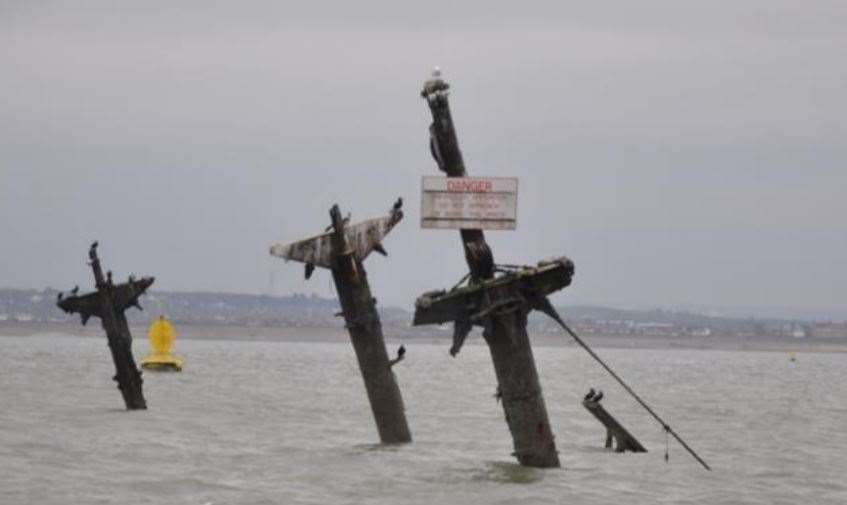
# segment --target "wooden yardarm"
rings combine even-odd
[[[454,341],[450,353],[455,356],[473,325],[484,326],[483,336],[490,350],[498,383],[497,395],[501,398],[507,423],[513,438],[514,454],[522,465],[537,467],[556,467],[560,465],[526,328],[528,311],[547,305],[546,295],[550,290],[536,292],[531,284],[524,282],[524,275],[536,276],[536,269],[526,268],[501,281],[494,277],[497,270],[492,253],[481,230],[461,229],[460,234],[469,271],[469,285],[480,285],[484,293],[477,299],[476,314],[458,315],[455,321]],[[466,173],[448,103],[448,85],[437,73],[424,85],[422,96],[427,100],[433,119],[430,129],[430,150],[440,169],[450,177],[464,177]],[[447,305],[454,290],[448,293],[443,292],[429,293],[419,299],[416,308],[416,324],[428,324],[426,311],[443,299]],[[574,265],[565,258],[557,259],[555,289],[569,285]]]
[[[348,225],[348,219],[343,219],[338,206],[334,205],[330,211],[331,225],[328,233],[298,242],[271,246],[271,255],[306,263],[306,278],[310,277],[316,265],[331,269],[342,312],[358,361],[380,438],[382,443],[403,443],[411,441],[411,435],[406,418],[402,397],[391,367],[403,357],[402,351],[395,360],[389,360],[375,299],[371,293],[366,272],[362,263],[372,250],[385,254],[380,241],[402,217],[400,199],[387,216],[369,220],[353,225]]]
[[[67,313],[78,313],[84,326],[91,316],[99,317],[106,334],[116,370],[114,378],[123,397],[127,410],[147,409],[143,394],[141,373],[137,367],[132,352],[132,339],[125,313],[127,308],[134,306],[141,310],[138,299],[154,281],[153,276],[136,279],[130,276],[127,282],[119,284],[113,284],[111,271],[104,277],[97,251],[97,241],[91,245],[89,252],[90,264],[94,274],[96,291],[85,295],[77,296],[78,288],[74,288],[67,297],[61,292],[56,304]]]

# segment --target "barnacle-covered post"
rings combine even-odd
[[[447,292],[432,292],[420,297],[416,305],[415,324],[429,324],[454,321],[454,340],[450,353],[455,357],[473,325],[484,327],[483,335],[490,350],[498,383],[497,394],[501,398],[507,423],[513,438],[514,454],[522,465],[536,467],[556,467],[560,465],[526,328],[528,312],[546,303],[546,295],[569,284],[574,265],[565,257],[501,277],[494,277],[497,272],[492,252],[481,229],[461,229],[460,234],[469,271],[469,287]],[[428,103],[433,119],[430,129],[430,150],[440,170],[450,177],[465,177],[466,173],[448,103],[448,85],[437,72],[426,82],[421,93]],[[543,286],[535,285],[540,276],[549,276],[550,282]]]
[[[94,273],[96,291],[83,295],[77,295],[78,287],[74,288],[68,297],[59,292],[57,306],[67,313],[78,313],[84,326],[92,315],[99,318],[106,333],[116,370],[114,378],[123,397],[127,410],[147,409],[142,390],[142,378],[132,354],[132,338],[124,311],[133,306],[141,309],[137,299],[155,282],[153,276],[136,279],[130,276],[127,282],[114,285],[111,271],[104,277],[97,251],[98,242],[94,242],[89,249],[90,265]]]
[[[371,293],[363,261],[373,250],[385,255],[382,240],[402,217],[402,201],[398,199],[387,216],[371,219],[353,225],[349,225],[349,216],[343,219],[338,206],[334,205],[330,210],[331,224],[324,234],[294,243],[273,245],[270,249],[271,255],[305,263],[306,279],[311,276],[316,266],[331,269],[341,306],[342,312],[358,361],[380,438],[382,443],[404,443],[412,440],[405,414],[403,400],[391,367],[403,358],[404,349],[402,345],[395,359],[389,361],[375,299]]]

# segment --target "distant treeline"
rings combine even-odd
[[[303,294],[276,296],[205,292],[168,292],[154,290],[140,300],[146,311],[127,311],[131,322],[143,323],[163,313],[176,323],[191,324],[258,326],[338,326],[343,323],[335,315],[340,309],[337,299]],[[628,310],[597,306],[566,306],[560,308],[563,316],[572,321],[603,330],[620,328],[632,333],[655,331],[682,331],[733,334],[745,333],[758,334],[792,331],[804,323],[782,319],[763,319],[715,317],[690,312],[661,310]],[[11,289],[0,289],[0,321],[14,321],[57,322],[74,320],[55,306],[57,290],[48,288],[43,290]],[[387,326],[409,326],[412,318],[411,309],[379,306],[383,324]],[[554,324],[541,314],[533,313],[530,317],[530,329],[556,331]]]
[[[325,298],[315,295],[297,294],[286,296],[277,296],[204,292],[170,292],[152,290],[140,300],[145,312],[130,310],[126,313],[131,322],[142,323],[160,315],[165,315],[177,323],[194,324],[262,326],[339,326],[339,321],[335,315],[340,309],[338,302],[335,298]],[[71,321],[75,318],[65,314],[56,306],[57,290],[49,287],[43,290],[2,288],[0,292],[0,321],[20,321],[53,322]],[[386,322],[406,317],[403,310],[383,307],[381,312]]]

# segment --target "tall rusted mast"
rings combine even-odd
[[[490,350],[498,382],[498,394],[501,398],[507,423],[513,438],[514,454],[522,465],[536,467],[556,467],[560,465],[540,385],[531,347],[526,330],[527,314],[534,307],[524,302],[512,303],[509,289],[494,288],[485,290],[483,296],[488,309],[483,309],[484,315],[475,320],[456,320],[453,346],[450,351],[455,357],[473,324],[481,324],[484,328],[483,335]],[[425,83],[421,94],[427,101],[433,117],[430,128],[431,152],[441,170],[451,177],[464,177],[466,172],[448,103],[448,85],[437,72]],[[461,229],[460,234],[469,271],[469,282],[472,286],[495,278],[496,269],[492,251],[486,242],[483,230]],[[430,299],[423,296],[418,303],[419,309],[422,301],[429,305]],[[573,265],[567,260],[568,265],[572,274]],[[570,274],[567,275],[566,285],[570,283]],[[567,263],[561,267],[567,271]]]
[[[91,316],[99,317],[106,334],[116,370],[114,378],[123,397],[127,409],[132,410],[148,408],[142,392],[142,379],[132,354],[132,338],[124,311],[133,306],[141,309],[137,299],[154,283],[154,277],[145,277],[137,280],[130,276],[127,282],[117,285],[113,284],[111,271],[104,277],[97,251],[98,242],[94,242],[89,249],[90,265],[94,273],[96,291],[85,295],[77,296],[78,286],[71,291],[71,296],[65,297],[63,293],[58,294],[57,305],[67,313],[79,313],[84,326]]]
[[[392,369],[393,364],[401,360],[404,352],[402,346],[397,358],[389,361],[375,299],[371,293],[366,273],[362,262],[373,250],[385,254],[381,242],[384,237],[402,217],[401,203],[399,199],[387,216],[351,225],[342,216],[338,206],[334,205],[330,211],[331,222],[330,231],[322,235],[290,244],[271,246],[271,255],[306,263],[306,278],[310,277],[316,265],[331,269],[345,321],[358,361],[380,438],[382,443],[403,443],[411,441],[411,435],[405,415],[403,400]]]

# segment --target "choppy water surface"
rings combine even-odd
[[[563,470],[521,469],[510,456],[511,442],[501,409],[493,397],[495,381],[487,347],[468,345],[456,359],[448,358],[447,345],[407,344],[407,359],[395,368],[402,389],[415,442],[401,447],[379,447],[352,348],[345,344],[182,340],[177,345],[187,364],[183,374],[144,373],[149,411],[127,412],[110,378],[114,374],[105,340],[56,336],[0,339],[0,504],[167,504],[522,503],[748,503],[752,504],[847,503],[847,419],[846,354],[800,354],[793,364],[784,353],[699,351],[611,350],[599,351],[715,469],[706,473],[671,440],[669,464],[664,461],[665,438],[659,426],[578,348],[536,348],[536,356]],[[641,455],[608,453],[603,449],[604,429],[580,406],[581,397],[590,386],[603,388],[606,405],[651,452]],[[136,357],[143,356],[147,343],[136,341]]]

